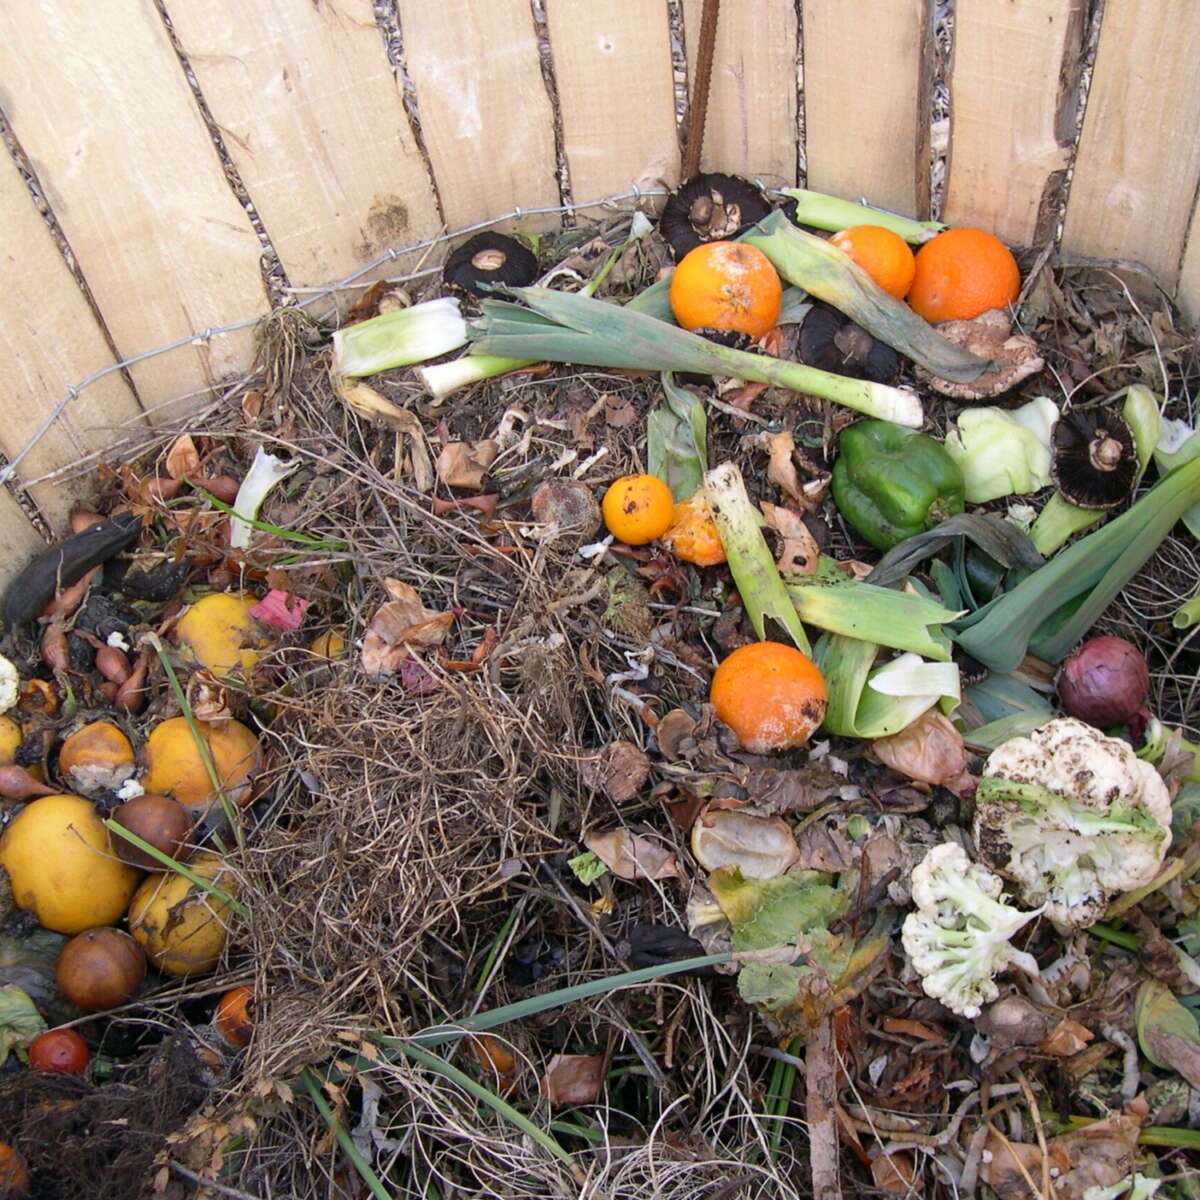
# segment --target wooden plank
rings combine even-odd
[[[47,543],[27,517],[14,497],[4,488],[0,486],[0,593],[7,588],[8,583],[22,570],[30,558],[45,548]]]
[[[1176,292],[1176,300],[1181,310],[1184,321],[1190,329],[1195,330],[1200,326],[1200,207],[1193,212]]]
[[[908,215],[926,217],[929,203],[929,115],[926,50],[931,34],[928,0],[803,0],[803,41],[807,187],[852,199],[860,199]]]
[[[95,4],[85,0],[32,0],[28,3],[0,5],[0,79],[4,79],[3,106],[68,240],[121,354],[129,357],[214,327],[257,316],[267,306],[259,269],[260,245],[247,217],[230,190],[186,80],[153,3]],[[252,354],[249,330],[145,361],[131,371],[147,409],[246,367]]]
[[[167,7],[180,45],[191,65],[225,143],[293,286],[313,287],[339,280],[391,248],[399,248],[436,235],[441,225],[428,172],[411,133],[396,72],[391,67],[368,0],[343,0],[283,5],[274,0],[169,0]]]
[[[4,329],[5,351],[0,357],[0,452],[8,463],[21,453],[69,388],[115,361],[102,331],[36,207],[19,171],[7,154],[0,154],[0,207],[6,237],[0,250],[0,329]],[[114,373],[85,388],[16,467],[14,481],[39,477],[103,448],[130,431],[125,422],[139,423],[140,405],[120,374]],[[89,487],[86,479],[73,484],[38,484],[28,491],[51,526],[61,533],[72,501]]]
[[[791,186],[797,183],[798,23],[794,4],[724,4],[719,16],[701,161],[702,170],[731,173],[757,179],[769,188]],[[696,52],[704,0],[684,0],[683,7],[690,91],[695,74]]]
[[[1151,6],[1134,0],[1107,0],[1081,138],[1069,195],[1063,240],[1066,252],[1100,258],[1117,257],[1138,261],[1151,270],[1168,291],[1175,287],[1200,173],[1200,76],[1194,65],[1200,54],[1200,28],[1193,0],[1160,0]]]
[[[502,215],[518,206],[524,209],[559,204],[552,111],[543,80],[529,0],[436,0],[397,0],[408,73],[415,88],[421,126],[446,220],[451,230]],[[546,228],[559,223],[557,216],[524,218],[522,228]]]
[[[581,203],[627,192],[634,186],[645,189],[678,182],[680,152],[674,112],[674,87],[666,7],[658,0],[626,0],[598,5],[592,0],[551,0],[546,10],[572,198]]]
[[[947,223],[982,226],[1010,244],[1031,245],[1037,234],[1039,208],[1052,176],[1066,168],[1074,139],[1073,122],[1063,121],[1064,81],[1070,94],[1071,74],[1063,70],[1077,61],[1082,39],[1082,0],[1013,0],[1001,6],[990,0],[958,0],[955,12],[953,65],[950,79],[951,135],[944,217]]]

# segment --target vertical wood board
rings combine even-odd
[[[390,248],[398,249],[437,234],[440,224],[429,175],[410,130],[397,74],[391,66],[369,0],[326,0],[319,4],[280,5],[274,0],[167,0],[173,27],[231,155],[292,285],[310,288],[340,280]]]
[[[927,0],[805,0],[802,7],[807,187],[919,217],[927,216],[929,200],[929,118],[926,49],[930,36],[930,16]]]
[[[255,317],[265,309],[265,295],[259,271],[260,245],[248,219],[231,192],[178,61],[151,0],[98,5],[82,0],[35,0],[18,5],[0,5],[0,103],[30,159],[122,356],[129,357],[211,328]],[[252,339],[247,331],[149,360],[130,369],[147,409],[248,366]]]
[[[1193,0],[1160,0],[1151,6],[1134,0],[1107,0],[1100,39],[1068,202],[1063,240],[1066,252],[1097,258],[1120,257],[1144,264],[1169,291],[1176,285],[1200,173],[1200,75],[1194,66],[1200,55],[1200,23]]]
[[[0,245],[0,329],[4,329],[5,351],[0,357],[0,449],[9,463],[21,453],[69,388],[115,361],[91,309],[68,268],[15,165],[7,154],[0,156],[0,210],[4,215],[5,240]],[[83,390],[17,466],[15,480],[35,478],[76,462],[88,453],[102,449],[130,431],[125,422],[138,423],[140,406],[122,377],[114,372]],[[43,483],[28,489],[42,514],[55,529],[61,532],[72,501],[86,485],[82,483],[67,485]]]
[[[661,0],[623,0],[599,5],[592,0],[548,0],[546,11],[562,124],[563,147],[568,166],[572,199],[585,203],[638,188],[647,189],[677,182],[679,174],[679,145],[674,110],[674,89],[667,13]]]
[[[1182,263],[1175,297],[1188,327],[1194,330],[1200,327],[1200,207],[1193,212],[1189,228],[1185,252]]]
[[[464,0],[397,0],[407,70],[415,89],[421,125],[446,221],[452,230],[522,209],[559,204],[553,114],[542,76],[538,45],[528,0],[490,0],[485,4]],[[523,218],[522,227],[545,228],[558,224],[558,216]]]
[[[955,10],[953,66],[950,79],[951,143],[943,217],[948,223],[980,226],[1011,244],[1028,245],[1035,239],[1040,203],[1053,174],[1067,167],[1074,129],[1064,138],[1060,112],[1064,99],[1064,67],[1074,64],[1081,48],[1082,0],[1014,0],[999,6],[991,0],[959,0]]]
[[[797,151],[798,69],[798,25],[795,4],[770,0],[766,3],[724,4],[719,16],[701,161],[702,170],[727,172],[758,179],[768,188],[796,186]],[[690,96],[694,85],[703,0],[683,0]]]

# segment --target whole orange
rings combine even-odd
[[[859,225],[842,230],[831,237],[830,242],[844,252],[884,290],[897,299],[904,299],[912,284],[915,270],[914,255],[907,243],[892,230],[877,225]]]
[[[601,511],[606,527],[615,538],[631,546],[643,545],[662,536],[671,524],[674,504],[670,489],[663,481],[652,475],[637,474],[620,477],[608,488],[602,500]]]
[[[737,242],[715,241],[699,245],[685,255],[671,275],[669,291],[670,306],[678,324],[687,331],[702,328],[737,331],[758,339],[776,325],[781,309],[782,285],[778,274],[768,258],[757,248]]]
[[[927,321],[969,320],[988,310],[1003,308],[1016,301],[1020,288],[1020,273],[1015,259],[1009,249],[997,238],[983,230],[971,228],[956,228],[942,232],[920,247],[916,253],[914,280],[906,298],[911,308]]]
[[[756,754],[802,747],[824,718],[827,699],[825,681],[815,664],[797,648],[777,642],[764,641],[739,647],[720,663],[711,681],[709,697],[718,718],[735,732],[743,749]]]

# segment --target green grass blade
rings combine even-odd
[[[332,1112],[323,1094],[319,1083],[309,1070],[305,1070],[299,1080],[338,1142],[343,1151],[376,1200],[394,1200],[393,1194],[388,1190],[367,1162],[342,1124]]]
[[[400,1044],[400,1050],[410,1059],[440,1074],[480,1101],[541,1146],[570,1169],[577,1170],[574,1158],[548,1133],[532,1122],[529,1118],[484,1086],[444,1059],[416,1046]]]

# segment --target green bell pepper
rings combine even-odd
[[[846,428],[838,439],[838,454],[832,470],[831,494],[838,509],[855,530],[876,548],[885,551],[909,537],[929,529],[964,508],[964,479],[962,471],[941,443],[915,431],[887,421],[866,420]]]

